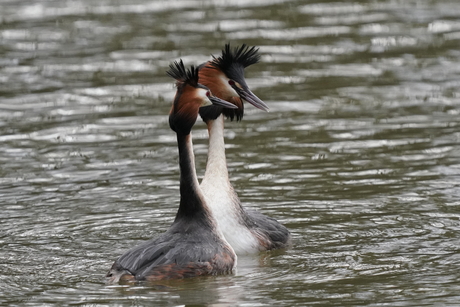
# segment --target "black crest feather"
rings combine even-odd
[[[236,121],[241,121],[243,117],[244,113],[244,106],[243,104],[240,110],[240,108],[236,109],[229,109],[223,108],[223,110],[222,112],[226,118],[229,118],[232,122],[236,117]]]
[[[212,105],[210,106],[201,107],[199,110],[199,113],[204,122],[208,122],[210,120],[214,120],[218,118],[222,113],[224,108],[223,108],[219,106]]]
[[[223,72],[227,72],[232,69],[235,65],[240,66],[244,68],[254,64],[258,63],[260,59],[259,49],[254,46],[250,47],[244,44],[239,47],[231,48],[230,44],[227,43],[222,51],[222,55],[217,58],[213,56],[213,60],[211,61],[211,65],[221,69]]]
[[[180,62],[175,61],[171,64],[169,65],[169,69],[166,73],[173,78],[179,83],[186,83],[192,86],[197,87],[198,85],[198,69],[194,66],[193,65],[188,69],[186,69],[182,60],[178,61]]]
[[[204,122],[217,119],[221,114],[224,114],[224,116],[232,121],[236,118],[236,121],[241,121],[243,117],[244,113],[244,105],[241,105],[241,108],[235,109],[229,109],[221,107],[221,106],[212,105],[210,106],[206,106],[199,109],[199,113],[202,118]]]

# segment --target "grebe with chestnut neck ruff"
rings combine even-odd
[[[224,116],[231,119],[235,118],[240,121],[243,116],[244,110],[243,99],[260,109],[268,111],[268,106],[254,94],[250,90],[244,78],[244,69],[258,62],[260,58],[257,48],[244,45],[233,49],[227,43],[220,56],[199,66],[199,79],[201,83],[209,88],[213,94],[220,98],[236,105],[239,109],[225,109],[216,105],[200,109],[200,115],[207,125],[209,134],[208,158],[205,173],[200,186],[209,204],[209,208],[219,227],[226,239],[238,255],[256,253],[261,251],[286,248],[290,245],[291,235],[287,228],[274,219],[254,210],[248,210],[243,207],[238,196],[229,179],[225,153],[224,132]]]
[[[172,64],[167,73],[176,79],[177,91],[169,117],[170,128],[176,132],[179,152],[180,182],[180,199],[179,208],[174,221],[170,228],[157,238],[145,242],[129,250],[116,260],[107,274],[108,283],[146,281],[154,281],[168,279],[176,279],[206,275],[213,275],[231,273],[236,265],[237,258],[232,247],[228,243],[218,228],[199,185],[196,174],[192,140],[191,130],[196,121],[200,107],[211,104],[219,105],[226,108],[236,108],[233,104],[213,96],[208,88],[198,83],[198,70],[193,66],[187,71],[182,61]]]

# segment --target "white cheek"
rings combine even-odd
[[[230,79],[229,79],[224,75],[220,75],[220,79],[222,83],[226,90],[227,95],[230,96],[238,97],[239,96],[237,92],[231,87],[229,83]]]
[[[197,95],[200,100],[201,100],[202,106],[209,105],[211,105],[212,104],[207,95],[207,90],[200,88],[199,87]]]

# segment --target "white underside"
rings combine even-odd
[[[208,153],[208,160],[205,175],[200,186],[210,210],[217,224],[217,226],[222,232],[226,240],[232,247],[236,254],[248,254],[260,252],[261,248],[259,243],[253,232],[241,223],[239,200],[230,183],[226,164],[224,139],[223,134],[223,116],[221,116],[211,123],[210,136],[210,141]]]
[[[260,252],[259,243],[252,232],[244,225],[241,224],[240,219],[235,208],[235,204],[231,201],[235,197],[222,190],[223,184],[214,177],[202,182],[202,190],[213,216],[216,220],[217,226],[222,232],[225,238],[234,250],[237,255],[255,253]]]

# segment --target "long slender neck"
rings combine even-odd
[[[207,211],[205,207],[205,201],[200,189],[196,173],[192,139],[191,134],[185,134],[177,133],[177,138],[179,153],[180,177],[180,203],[176,218],[189,217],[203,216],[207,215]]]
[[[211,120],[207,122],[209,137],[209,141],[208,156],[206,168],[203,181],[208,180],[211,178],[218,177],[224,180],[229,181],[228,176],[228,172],[225,153],[224,130],[224,119],[222,114],[215,120]]]

